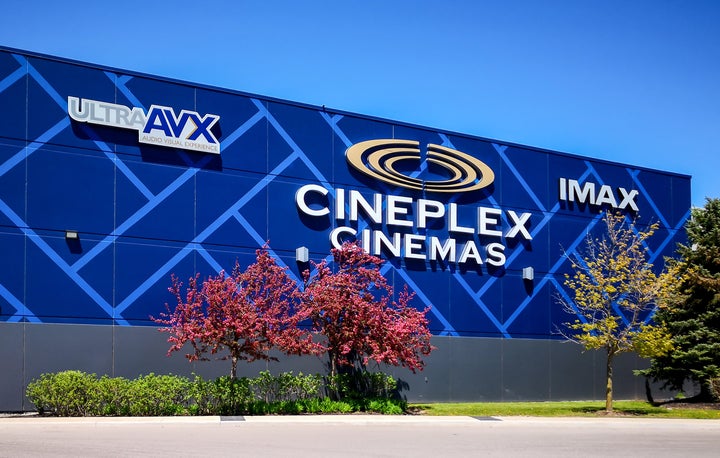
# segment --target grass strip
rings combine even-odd
[[[569,416],[580,417],[594,417],[604,415],[605,405],[603,401],[571,401],[567,402],[500,402],[478,403],[438,403],[410,404],[409,408],[414,411],[420,411],[426,415],[437,416],[518,416],[563,417]],[[707,419],[720,419],[720,410],[716,409],[695,408],[686,406],[676,406],[672,405],[654,406],[644,401],[615,401],[614,406],[615,416],[624,416],[670,418]]]

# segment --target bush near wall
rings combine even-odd
[[[715,399],[715,400],[720,402],[720,377],[715,377],[717,378],[713,378],[708,381],[710,392]]]
[[[260,373],[258,377],[233,379],[227,376],[208,381],[197,376],[192,380],[183,376],[147,374],[131,380],[120,377],[98,377],[94,374],[72,370],[45,374],[28,384],[26,394],[40,414],[62,416],[165,416],[188,415],[252,415],[285,414],[348,413],[362,411],[389,414],[403,414],[407,406],[395,391],[396,383],[393,378],[382,373],[366,374],[363,384],[371,383],[372,389],[363,396],[354,388],[355,384],[348,379],[334,379],[327,382],[322,376],[285,373],[275,376],[266,371]],[[329,392],[345,394],[341,400],[332,399],[324,394]]]

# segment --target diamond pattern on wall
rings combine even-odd
[[[21,266],[3,266],[0,270],[0,311],[3,321],[92,321],[122,325],[145,324],[139,316],[157,312],[166,293],[170,274],[190,266],[209,266],[216,271],[232,268],[227,259],[249,255],[269,239],[267,215],[258,219],[258,208],[281,207],[270,187],[293,189],[299,179],[322,185],[333,195],[336,180],[326,162],[320,163],[316,152],[306,145],[327,130],[327,143],[334,143],[332,156],[322,161],[341,161],[343,149],[362,140],[346,116],[302,106],[305,116],[313,116],[313,135],[303,132],[303,123],[280,122],[269,107],[270,102],[229,92],[227,96],[251,101],[243,107],[243,118],[222,126],[221,151],[226,152],[239,145],[257,145],[258,135],[265,132],[283,147],[273,147],[272,159],[248,158],[249,170],[223,169],[222,181],[201,174],[220,168],[216,157],[176,151],[174,164],[159,163],[151,153],[124,144],[120,134],[70,122],[67,113],[67,95],[54,86],[61,80],[62,72],[40,73],[28,56],[2,52],[0,63],[0,100],[13,104],[12,112],[19,113],[17,94],[30,85],[36,87],[34,105],[22,111],[45,109],[33,119],[32,129],[16,124],[12,131],[0,129],[0,249],[10,243],[5,262],[28,264],[27,253],[41,253],[32,259],[33,271],[58,277],[47,283],[8,272]],[[385,263],[384,274],[415,291],[417,307],[429,306],[433,332],[440,335],[501,336],[508,339],[519,333],[526,337],[552,338],[554,323],[538,323],[536,330],[525,316],[557,317],[556,306],[542,302],[554,294],[567,294],[562,287],[562,273],[567,264],[558,245],[546,247],[548,268],[537,271],[533,286],[525,292],[512,290],[523,287],[516,274],[541,242],[551,244],[561,239],[563,249],[572,255],[601,217],[585,211],[580,229],[572,232],[561,221],[569,214],[553,197],[549,180],[531,180],[516,147],[489,142],[503,173],[504,193],[513,193],[534,216],[530,230],[535,245],[519,243],[508,250],[504,271],[496,274],[467,272],[457,266],[439,266],[441,281],[427,281],[428,273],[400,267],[400,262]],[[612,170],[644,195],[643,219],[660,223],[662,228],[649,252],[651,262],[660,261],[682,237],[682,227],[689,214],[689,179],[678,180],[687,190],[688,202],[675,203],[671,210],[647,193],[647,181],[656,179],[652,173],[613,165]],[[84,206],[100,190],[77,185],[65,196],[60,188],[42,188],[43,183],[56,179],[68,188],[78,180],[105,172],[114,192],[112,216],[104,217],[112,229],[105,232],[101,223],[102,205]],[[140,77],[95,69],[104,76],[98,85],[111,84],[118,102],[146,108],[155,102],[138,91]],[[76,253],[61,240],[63,229],[50,218],[55,208],[60,221],[76,211],[83,213],[75,219],[95,218],[99,228],[81,236],[82,245]],[[58,317],[49,312],[54,305],[42,303],[42,314],[29,299],[36,296],[35,305],[63,292],[61,284],[74,291],[73,298],[85,304],[75,310],[58,296]],[[572,157],[582,171],[569,178],[605,184],[604,175],[593,161]],[[292,267],[294,247],[271,242],[271,252],[281,265]],[[443,146],[462,150],[465,137],[426,131]],[[55,169],[42,170],[60,160],[69,168],[59,177],[52,174]],[[500,189],[480,204],[500,208]],[[55,285],[56,292],[28,291],[31,285]],[[382,184],[374,191],[392,195],[394,190]],[[201,90],[179,86],[178,93]],[[118,278],[120,269],[135,269]],[[38,132],[33,138],[24,138],[26,132]],[[225,243],[233,233],[235,245]],[[83,312],[89,305],[96,310],[92,313]],[[32,248],[19,250],[20,242]],[[296,268],[289,271],[299,281]],[[297,214],[283,216],[297,221]],[[448,303],[433,303],[433,297]],[[675,207],[686,209],[680,215]]]

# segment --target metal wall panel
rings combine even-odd
[[[565,342],[533,339],[460,338],[436,336],[431,340],[436,349],[427,359],[426,369],[413,374],[407,369],[392,367],[378,367],[399,380],[401,395],[411,402],[482,402],[528,400],[542,401],[565,400],[605,400],[605,360],[602,352],[583,352],[580,346]],[[167,357],[167,335],[147,326],[118,326],[0,323],[0,354],[4,370],[0,387],[0,411],[33,410],[24,395],[26,384],[46,372],[74,369],[92,373],[131,378],[147,373],[183,375],[191,378],[196,374],[207,379],[229,374],[230,362],[221,360],[188,362],[181,351]],[[292,357],[277,355],[279,362],[238,363],[238,375],[252,377],[265,369],[275,374],[288,371],[325,374],[327,369],[325,360],[317,357]],[[632,375],[633,369],[643,368],[646,362],[629,353],[616,358],[614,374],[615,399],[645,399],[644,379]],[[672,395],[653,385],[653,391],[658,398]]]
[[[0,322],[0,360],[1,364],[0,375],[0,411],[8,411],[15,412],[24,410],[24,390],[25,386],[24,349],[24,324],[10,323],[6,323]]]

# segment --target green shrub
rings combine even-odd
[[[319,409],[317,413],[330,414],[337,413],[344,414],[351,413],[355,410],[349,402],[343,401],[336,401],[326,397],[320,400],[318,405]]]
[[[191,397],[194,401],[194,414],[201,415],[239,415],[245,413],[249,404],[253,401],[253,395],[250,386],[250,379],[244,377],[239,379],[233,379],[227,375],[213,380],[207,381],[196,375],[191,391]]]
[[[96,381],[96,389],[98,400],[99,401],[95,407],[92,415],[105,416],[126,416],[130,415],[130,407],[133,402],[131,394],[130,386],[132,382],[122,377],[109,377],[105,375]]]
[[[184,377],[169,375],[157,375],[152,373],[133,379],[129,385],[128,397],[132,400],[128,413],[133,416],[170,416],[187,414],[188,404],[191,397],[191,381]]]
[[[131,380],[120,377],[97,376],[79,371],[64,371],[53,374],[45,374],[28,384],[27,395],[41,414],[64,416],[159,416],[186,415],[248,415],[323,413],[349,413],[359,411],[368,411],[389,414],[402,414],[407,405],[398,396],[394,396],[396,383],[393,378],[382,373],[343,374],[330,379],[333,385],[326,390],[343,394],[341,401],[321,396],[323,378],[318,375],[293,375],[292,371],[273,376],[267,371],[261,372],[258,377],[234,379],[227,376],[207,381],[196,375],[193,381],[181,376],[148,374]]]
[[[44,413],[61,416],[80,416],[93,415],[87,409],[97,403],[95,386],[97,379],[96,374],[89,374],[75,370],[70,370],[49,374],[42,374],[40,378],[29,383],[26,392],[29,399],[36,407],[39,413]]]
[[[287,380],[283,379],[282,375],[277,377],[272,376],[269,371],[261,371],[258,376],[252,379],[252,390],[256,398],[267,403],[282,399],[285,389],[283,385],[287,383]]]
[[[328,399],[324,398],[317,397],[310,399],[303,399],[296,402],[300,405],[301,412],[298,413],[315,414],[322,412],[320,407],[322,399]]]
[[[285,372],[275,376],[271,375],[269,371],[261,371],[259,375],[251,380],[251,388],[256,398],[267,403],[282,401],[292,401],[304,399],[310,399],[319,396],[322,385],[322,377],[318,375],[303,375],[302,372],[295,376],[292,372]]]
[[[399,397],[397,390],[397,381],[391,376],[381,372],[372,372],[354,370],[349,372],[327,377],[327,390],[329,395],[342,399],[360,399],[383,398],[387,399]]]
[[[403,401],[392,399],[371,399],[368,403],[366,411],[384,414],[387,415],[402,415],[406,410],[407,406],[405,402]]]

